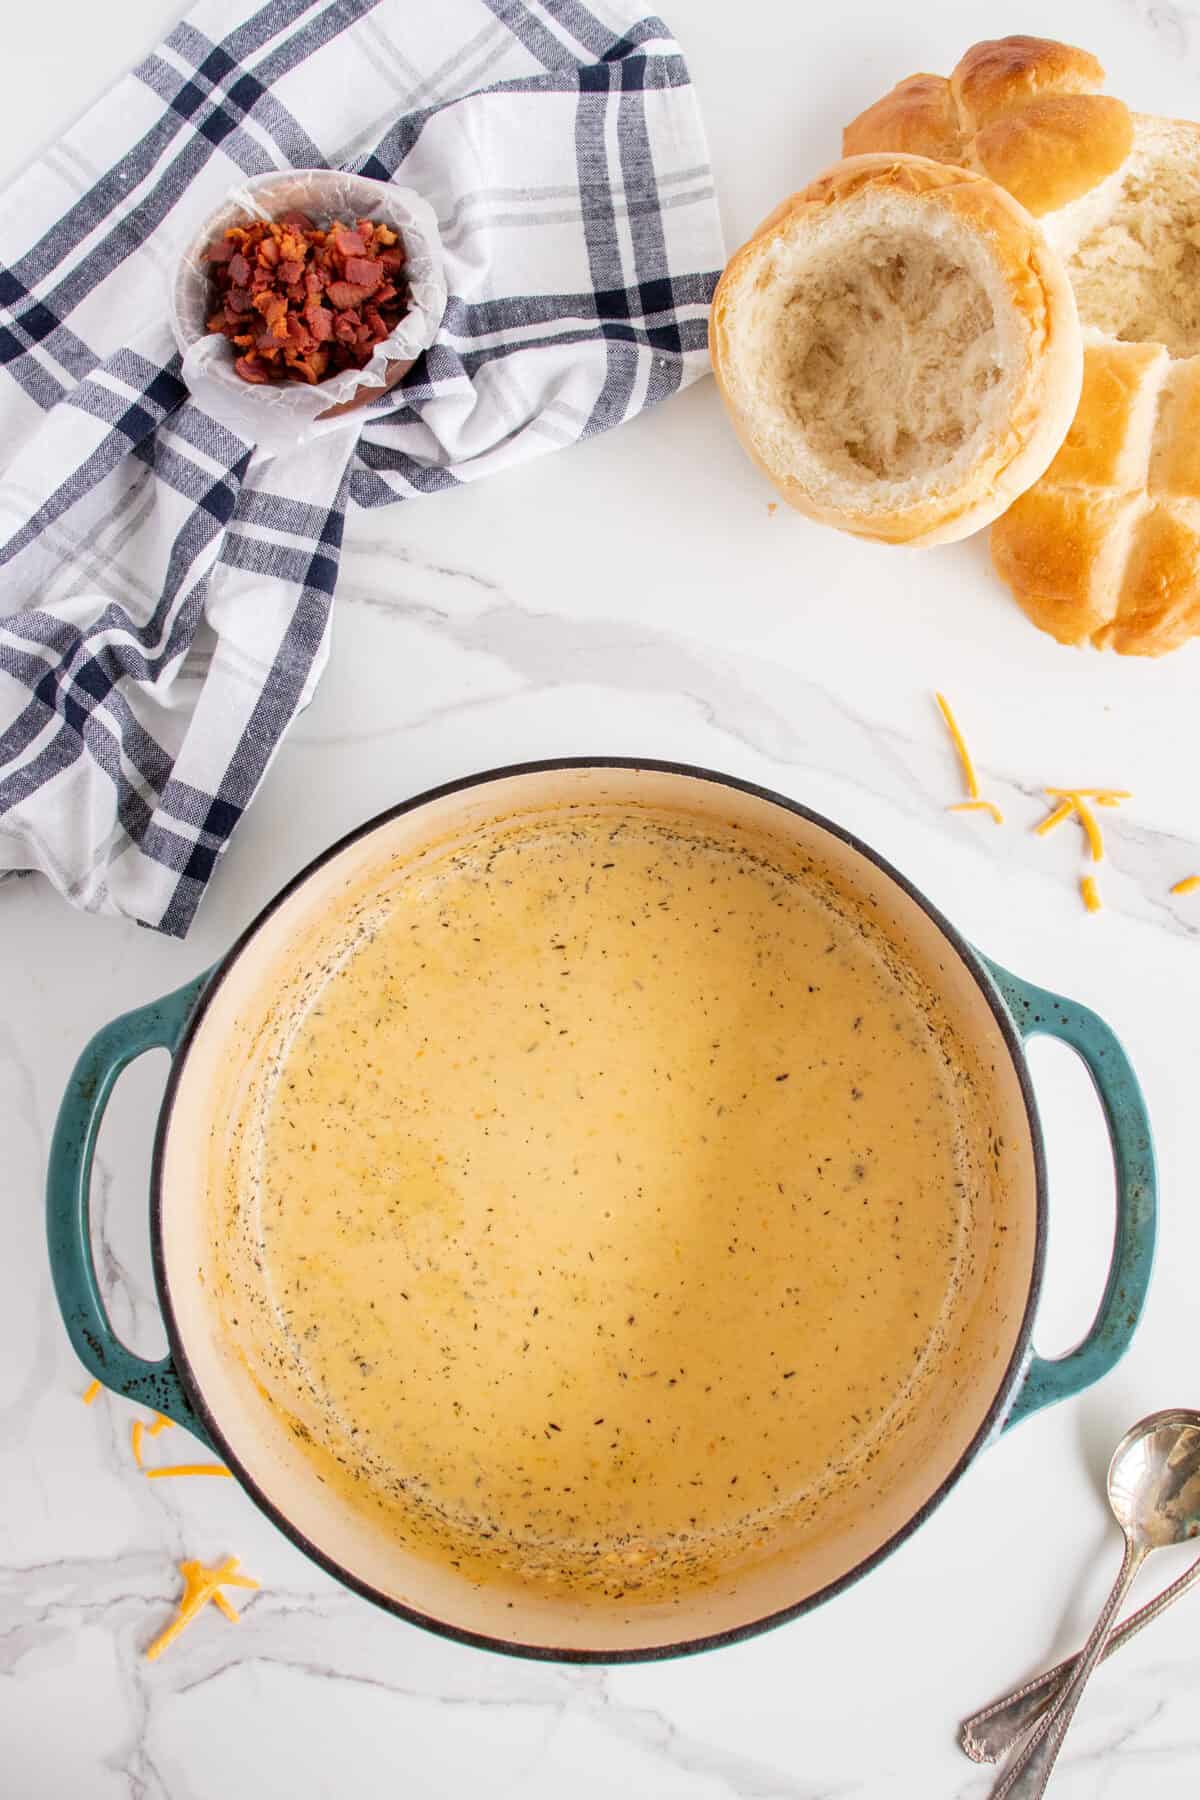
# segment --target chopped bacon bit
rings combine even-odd
[[[328,369],[328,353],[323,350],[315,350],[301,361],[295,362],[291,365],[296,374],[302,379],[314,385],[323,379]]]
[[[289,311],[285,315],[285,320],[288,343],[303,355],[313,348],[313,339],[311,331],[301,314]]]
[[[327,292],[330,303],[339,311],[345,311],[359,307],[369,296],[369,289],[348,280],[338,280],[330,283]]]
[[[372,221],[334,222],[327,231],[318,229],[307,215],[293,210],[276,221],[255,220],[230,228],[206,250],[215,304],[206,325],[210,332],[222,334],[241,352],[233,364],[240,378],[257,385],[292,379],[314,384],[345,369],[361,369],[404,314],[409,300],[404,280],[405,252],[394,230]]]
[[[329,235],[334,251],[344,259],[365,256],[367,248],[366,240],[360,231],[335,223]]]
[[[368,293],[373,293],[379,286],[383,278],[383,272],[379,262],[366,257],[353,257],[347,259],[345,269],[347,281],[361,287]]]

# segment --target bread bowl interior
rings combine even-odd
[[[1046,223],[1051,240],[1062,249],[1083,325],[1125,342],[1162,343],[1173,358],[1200,354],[1200,126],[1139,115],[1132,155],[1117,173]]]
[[[951,226],[934,235],[893,208],[858,222],[846,215],[779,246],[773,284],[761,291],[749,330],[760,343],[759,404],[772,459],[793,472],[855,484],[865,500],[881,484],[892,492],[967,467],[1006,404],[1013,381],[1013,367],[1006,368],[1006,305],[969,234]]]
[[[1074,303],[1063,269],[1027,213],[987,179],[918,157],[885,155],[849,158],[779,207],[727,266],[714,301],[709,338],[719,384],[742,442],[789,503],[818,520],[878,541],[917,545],[951,541],[985,525],[1044,471],[1063,438],[1078,396],[1082,352]]]

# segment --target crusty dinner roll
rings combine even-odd
[[[726,267],[713,301],[709,337],[715,374],[740,439],[789,503],[816,519],[879,541],[912,545],[951,541],[986,525],[1045,470],[1062,440],[1079,396],[1081,345],[1072,291],[1059,261],[1028,214],[994,183],[976,174],[911,155],[872,155],[844,160],[778,207]]]
[[[1116,165],[1098,113],[1093,134],[1078,132],[1067,144],[1025,103],[1027,161],[1019,174],[991,160],[990,172],[1028,200],[1031,182],[1052,197],[1040,220],[1048,241],[1061,253],[1076,295],[1086,351],[1080,406],[1065,442],[1045,475],[992,526],[992,561],[1030,618],[1061,642],[1109,647],[1126,654],[1161,655],[1200,633],[1200,126],[1142,115],[1131,116],[1132,142]],[[921,141],[934,156],[973,156],[962,136],[987,118],[997,89],[1019,99],[1010,50],[1024,45],[1023,82],[1030,93],[1099,99],[1082,91],[1103,76],[1098,64],[1083,52],[1037,40],[1007,40],[969,50],[948,82],[929,74],[911,77],[846,128],[846,145],[906,149]]]
[[[1037,217],[1067,204],[1113,173],[1128,155],[1132,140],[1132,118],[1122,101],[1095,92],[1104,82],[1104,69],[1091,54],[1050,40],[1016,36],[978,44],[966,52],[949,79],[925,73],[910,76],[848,125],[843,132],[843,155],[899,150],[978,169],[1003,186]]]

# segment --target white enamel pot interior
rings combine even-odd
[[[674,1654],[726,1642],[801,1612],[863,1573],[920,1523],[1003,1419],[1025,1360],[1041,1268],[1044,1201],[1040,1144],[1019,1042],[978,958],[901,877],[837,828],[779,796],[702,771],[664,765],[592,761],[528,766],[454,785],[394,810],[325,853],[264,912],[215,972],[176,1059],[158,1129],[152,1202],[156,1264],[173,1356],[191,1400],[218,1450],[256,1501],[304,1551],[352,1589],[416,1623],[463,1640],[526,1655],[579,1660],[621,1660]],[[269,1312],[256,1288],[252,1210],[227,1179],[248,1091],[263,1078],[283,1028],[345,937],[347,916],[368,911],[382,883],[415,858],[502,821],[595,804],[671,809],[772,835],[785,854],[820,867],[883,928],[894,949],[930,988],[978,1099],[979,1141],[970,1278],[957,1303],[955,1341],[913,1415],[803,1537],[703,1589],[659,1602],[599,1601],[505,1579],[480,1584],[410,1552],[367,1514],[338,1502],[296,1433],[304,1429],[272,1388]],[[244,1291],[230,1299],[229,1266],[240,1267]],[[395,1356],[404,1358],[403,1326],[397,1325]]]

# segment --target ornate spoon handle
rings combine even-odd
[[[979,1763],[995,1763],[1008,1753],[1045,1708],[1052,1703],[1073,1672],[1078,1658],[1075,1654],[964,1720],[960,1728],[960,1745],[968,1757]],[[1200,1581],[1200,1557],[1181,1576],[1112,1631],[1100,1658],[1105,1661]]]
[[[1100,1659],[1113,1620],[1150,1548],[1127,1534],[1125,1551],[1119,1575],[1098,1617],[1092,1633],[1076,1661],[1073,1672],[1053,1709],[1043,1718],[992,1791],[992,1800],[1041,1800],[1086,1683]]]

